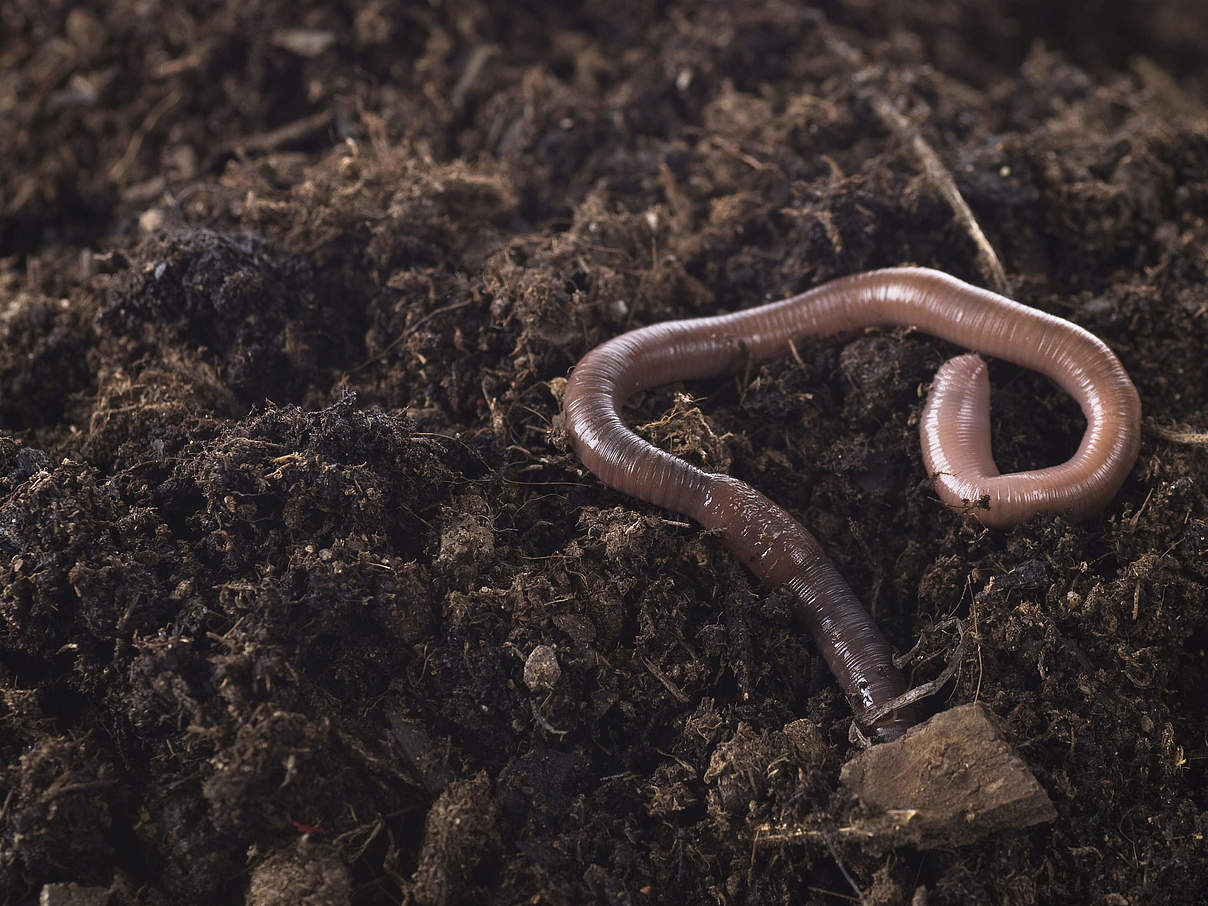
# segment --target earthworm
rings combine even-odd
[[[636,391],[676,381],[704,378],[782,355],[796,338],[841,333],[872,326],[910,326],[959,345],[1033,369],[1050,377],[1079,403],[1088,424],[1079,448],[1068,462],[1049,468],[1000,475],[991,455],[988,378],[984,361],[973,353],[946,361],[937,374],[920,422],[923,457],[942,502],[993,527],[1011,526],[1039,512],[1060,512],[1077,518],[1102,509],[1117,491],[1138,456],[1140,398],[1118,359],[1100,339],[1070,322],[927,268],[892,268],[840,278],[793,297],[728,314],[659,323],[629,331],[596,347],[579,361],[567,382],[562,409],[573,449],[585,466],[612,488],[680,513],[719,533],[727,547],[770,588],[786,594],[858,714],[902,695],[906,681],[893,663],[890,644],[814,538],[794,517],[751,486],[726,474],[708,473],[644,441],[624,424],[618,410]],[[911,709],[900,707],[869,728],[883,741],[899,737],[916,719]]]

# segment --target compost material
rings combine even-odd
[[[1208,884],[1208,380],[1208,65],[1208,23],[1195,1],[1051,5],[1034,2],[587,2],[571,12],[541,3],[15,2],[0,12],[0,903],[214,904],[701,903],[744,904],[1197,903]],[[1140,460],[1105,513],[1078,522],[1047,514],[1000,533],[947,510],[934,496],[917,448],[918,419],[931,375],[957,348],[902,328],[801,342],[785,358],[638,395],[625,416],[648,440],[701,468],[734,474],[783,506],[815,534],[898,651],[916,648],[906,672],[913,685],[956,670],[926,711],[979,703],[995,732],[962,740],[1032,776],[1057,818],[945,824],[942,847],[908,833],[867,836],[901,809],[842,785],[851,712],[783,598],[756,585],[713,534],[603,486],[572,455],[559,411],[567,371],[593,345],[639,325],[742,309],[860,271],[905,264],[936,268],[1080,324],[1113,348],[1139,389],[1144,415]],[[993,452],[1004,472],[1062,462],[1085,428],[1076,404],[1037,374],[991,361]]]

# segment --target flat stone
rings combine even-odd
[[[1023,761],[1002,736],[986,709],[977,702],[943,711],[894,742],[874,746],[851,759],[842,769],[840,781],[866,805],[879,812],[846,829],[848,833],[929,848],[968,844],[1005,829],[1017,829],[1056,819],[1054,804]]]

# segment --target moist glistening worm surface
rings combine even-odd
[[[927,268],[893,268],[840,278],[796,296],[731,314],[666,322],[633,330],[593,348],[575,367],[565,389],[563,410],[573,449],[583,463],[609,487],[689,516],[720,534],[728,548],[770,588],[785,592],[858,714],[903,694],[906,681],[892,662],[892,647],[814,538],[794,517],[755,489],[729,475],[706,472],[646,442],[627,427],[618,412],[633,392],[671,382],[703,378],[785,354],[795,338],[842,333],[869,326],[910,326],[965,347],[1033,369],[1050,377],[1078,402],[1088,423],[1078,450],[1065,464],[1001,475],[991,456],[988,379],[985,364],[977,354],[960,355],[946,362],[937,374],[919,423],[924,461],[942,502],[993,527],[1008,527],[1042,511],[1081,517],[1101,510],[1117,491],[1137,458],[1140,428],[1140,397],[1118,359],[1100,339],[1070,322]],[[881,741],[899,737],[915,720],[912,708],[900,708],[873,722],[870,728]]]

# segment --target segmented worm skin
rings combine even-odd
[[[1139,442],[1140,404],[1137,392],[1117,358],[1098,338],[1074,324],[930,269],[897,267],[838,279],[793,297],[736,313],[661,323],[630,331],[593,349],[576,366],[566,386],[563,408],[572,446],[584,465],[612,488],[686,515],[720,534],[728,548],[770,587],[792,597],[797,613],[858,712],[895,698],[905,690],[904,678],[893,665],[891,646],[811,534],[782,508],[745,483],[725,474],[707,473],[641,439],[624,424],[618,410],[635,391],[671,382],[703,378],[785,354],[794,338],[842,333],[870,326],[909,326],[982,353],[1010,361],[1048,375],[1080,404],[1088,425],[1075,456],[1057,467],[1001,475],[992,459],[989,426],[989,385],[985,363],[975,354],[953,357],[938,371],[920,423],[924,461],[942,501],[996,528],[1013,525],[1039,512],[1062,512],[1077,517],[1100,510],[1117,491],[1135,461]],[[897,738],[915,721],[911,709],[898,709],[871,728],[882,741]]]

